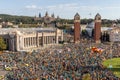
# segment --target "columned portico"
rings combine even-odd
[[[56,31],[56,44],[58,44],[58,28]]]
[[[42,46],[44,46],[44,33],[42,33]]]
[[[41,28],[43,29],[39,28],[20,28],[10,29],[6,29],[9,31],[5,31],[7,30],[2,28],[1,31],[2,34],[2,30],[4,32],[6,32],[6,35],[7,36],[4,36],[5,33],[3,35],[3,38],[7,39],[6,43],[7,43],[9,47],[8,46],[9,50],[14,51],[29,50],[33,50],[35,47],[35,49],[41,47],[54,44],[58,44],[60,40],[61,42],[63,39],[63,31],[55,28],[49,28],[51,29],[47,28]]]

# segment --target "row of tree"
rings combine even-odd
[[[12,22],[15,24],[21,24],[19,23],[28,24],[33,24],[42,23],[43,21],[38,20],[34,20],[35,17],[26,16],[22,16],[10,15],[4,14],[0,14],[0,22],[4,22],[2,21],[9,22],[7,21]],[[103,19],[102,20],[102,25],[107,26],[111,25],[112,23],[113,22],[120,23],[120,19],[115,20]],[[74,23],[73,19],[60,19],[55,21],[57,24],[57,22],[61,23],[65,23],[72,24]],[[81,19],[81,24],[86,24],[91,22],[95,19],[88,19],[84,18],[86,19]]]
[[[0,51],[5,50],[7,47],[7,45],[6,45],[4,40],[1,36],[0,38]]]

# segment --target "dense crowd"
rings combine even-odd
[[[21,52],[5,53],[0,55],[0,63],[1,61],[4,65],[3,69],[6,67],[13,68],[5,75],[6,79],[7,80],[81,80],[86,76],[84,75],[89,75],[90,79],[88,80],[119,80],[119,78],[114,75],[111,71],[102,65],[102,62],[107,59],[114,57],[120,57],[120,50],[119,45],[114,43],[111,47],[109,43],[103,44],[99,44],[91,43],[91,40],[86,40],[88,41],[82,40],[80,43],[76,44],[72,43],[56,46],[52,46],[48,48],[39,50],[40,51],[26,52]],[[91,47],[93,47],[94,46],[103,49],[103,52],[101,53],[96,53],[91,51]]]

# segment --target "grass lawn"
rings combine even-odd
[[[116,76],[120,78],[120,58],[112,58],[114,59],[105,60],[103,63],[103,65],[112,71],[113,71],[113,72]]]
[[[92,80],[90,76],[90,74],[84,74],[82,78],[82,80]]]

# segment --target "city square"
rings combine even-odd
[[[91,0],[92,1],[84,0],[62,0],[58,1],[54,0],[51,1],[47,0],[42,1],[40,0],[14,0],[8,1],[2,0],[4,1],[0,1],[0,80],[120,80],[120,18],[119,13],[120,15],[120,7],[119,5],[120,1],[115,1],[111,0],[107,1],[99,0],[101,1]]]

